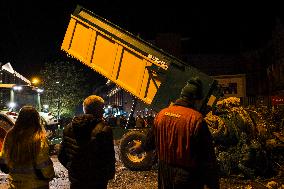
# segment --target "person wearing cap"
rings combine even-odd
[[[91,188],[100,189],[106,189],[109,180],[114,178],[115,172],[115,157],[113,137],[112,129],[103,121],[104,105],[104,101],[100,96],[92,95],[84,99],[83,106],[84,115],[75,116],[70,123],[64,128],[63,135],[63,140],[60,147],[58,158],[60,162],[68,171],[70,186],[71,189],[87,189]]]
[[[201,113],[196,110],[196,104],[201,102],[202,98],[202,83],[200,79],[196,78],[190,79],[181,91],[180,98],[176,100],[173,104],[168,107],[161,110],[155,118],[153,127],[151,129],[148,133],[145,143],[140,147],[146,151],[156,150],[158,157],[158,162],[159,166],[158,171],[158,189],[182,189],[187,188],[198,189],[202,189],[205,187],[212,189],[219,189],[219,179],[218,179],[216,158],[213,147],[211,135]]]

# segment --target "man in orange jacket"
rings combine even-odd
[[[160,111],[155,118],[154,125],[148,135],[143,149],[147,151],[156,149],[158,156],[159,165],[158,176],[158,187],[161,189],[182,189],[186,188],[203,189],[205,185],[211,189],[219,189],[219,181],[217,171],[216,157],[214,151],[211,135],[201,113],[200,113],[195,109],[195,105],[202,99],[202,83],[197,77],[188,81],[185,87],[182,89],[180,97],[174,104]]]

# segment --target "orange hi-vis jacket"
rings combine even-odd
[[[209,164],[212,159],[214,162],[214,153],[212,145],[211,136],[203,119],[202,114],[191,108],[183,106],[176,105],[172,105],[160,111],[156,117],[154,122],[154,126],[153,130],[155,137],[155,141],[159,160],[165,163],[170,165],[193,169],[206,166],[201,164]]]

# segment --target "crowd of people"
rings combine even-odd
[[[137,151],[142,150],[147,151],[156,149],[158,157],[158,188],[163,189],[181,189],[188,188],[201,189],[205,187],[212,189],[219,189],[219,179],[217,171],[216,157],[212,146],[212,138],[202,115],[196,110],[195,106],[202,98],[202,82],[197,78],[190,79],[181,92],[180,98],[168,107],[160,111],[152,122],[153,124],[147,136],[145,144],[137,147]],[[115,177],[115,157],[113,135],[111,127],[107,125],[103,118],[103,114],[104,100],[100,97],[95,95],[91,95],[84,100],[83,105],[84,114],[74,117],[70,123],[64,128],[63,137],[58,156],[59,161],[68,171],[71,189],[83,188],[106,189],[109,181]],[[49,183],[55,176],[53,165],[48,153],[48,144],[43,126],[40,123],[39,115],[35,108],[28,106],[24,106],[20,111],[19,116],[14,126],[6,135],[0,155],[0,167],[2,171],[8,174],[9,184],[10,188],[26,188],[30,189],[35,188],[49,188]],[[135,123],[142,127],[145,127],[145,120],[139,116]]]
[[[110,115],[106,117],[105,116],[105,120],[109,126],[113,127],[130,128],[134,128],[134,127],[138,128],[151,127],[153,123],[154,116],[149,114],[144,116],[145,115],[138,114],[138,115],[131,117],[127,118],[125,115],[113,116],[115,115]]]

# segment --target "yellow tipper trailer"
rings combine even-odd
[[[211,105],[221,94],[216,81],[202,72],[160,49],[136,36],[126,31],[86,9],[78,5],[76,9],[72,15],[62,44],[61,49],[102,75],[147,104],[158,110],[166,106],[178,97],[181,89],[191,77],[198,77],[202,80],[203,90],[203,102],[198,109],[200,109],[208,104]]]

